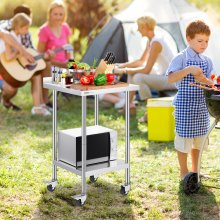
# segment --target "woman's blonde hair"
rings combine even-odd
[[[50,15],[52,10],[58,7],[60,7],[64,9],[64,15],[63,22],[66,21],[66,13],[67,15],[66,10],[66,8],[64,2],[60,0],[55,0],[52,2],[51,3],[48,9],[47,16],[47,20],[50,21]]]
[[[31,25],[32,20],[31,19],[29,16],[24,13],[19,13],[15,15],[12,19],[12,25],[11,29],[14,30],[16,28],[21,28],[28,25]]]
[[[138,25],[142,25],[146,26],[149,30],[154,30],[154,29],[156,25],[156,21],[153,17],[149,16],[143,16],[137,19],[137,23]]]

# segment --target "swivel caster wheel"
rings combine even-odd
[[[55,187],[50,184],[48,185],[47,186],[47,190],[51,192],[53,192],[55,189]]]
[[[200,183],[198,181],[198,173],[191,172],[187,174],[184,179],[183,184],[183,189],[186,195],[191,195],[189,194],[197,193],[200,188]]]
[[[77,200],[74,200],[74,205],[77,206],[83,206],[85,204],[83,203],[82,203],[81,199]]]
[[[129,191],[127,188],[127,187],[122,185],[120,191],[121,194],[123,195],[127,195]]]
[[[78,195],[71,197],[73,198],[73,202],[75,206],[83,206],[86,200],[86,197],[88,196],[84,195]]]
[[[89,177],[91,183],[92,182],[93,183],[97,181],[98,177],[92,176]]]

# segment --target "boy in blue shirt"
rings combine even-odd
[[[188,47],[174,57],[169,66],[167,71],[168,81],[172,83],[175,82],[178,90],[174,100],[176,128],[176,135],[174,143],[177,152],[180,169],[180,175],[182,180],[188,173],[187,159],[188,153],[191,153],[192,163],[192,172],[197,172],[198,168],[198,163],[199,153],[203,143],[207,146],[209,140],[204,140],[209,128],[209,114],[206,105],[202,89],[194,86],[190,86],[190,83],[201,82],[209,85],[213,85],[213,81],[209,80],[211,73],[213,73],[213,65],[211,59],[201,54],[206,50],[211,32],[210,29],[203,21],[198,20],[190,23],[186,29],[186,38],[188,43]]]

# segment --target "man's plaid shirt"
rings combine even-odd
[[[31,35],[29,31],[28,33],[22,36],[21,37],[21,41],[22,45],[26,47],[27,48],[34,48],[33,45]],[[9,31],[11,30],[11,20],[1,20],[0,23],[0,29],[3,29]]]

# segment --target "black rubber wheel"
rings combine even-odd
[[[124,186],[121,186],[120,193],[123,195],[127,195],[128,193],[128,191],[126,191]]]
[[[77,200],[74,200],[74,205],[77,206],[82,206],[83,204],[82,205],[81,199]]]
[[[47,190],[51,192],[53,192],[55,190],[55,186],[54,188],[51,184],[49,185],[47,185]]]
[[[200,183],[198,183],[198,174],[193,172],[191,172],[187,174],[184,179],[183,184],[183,189],[186,195],[191,195],[189,194],[197,193],[200,187]]]
[[[95,176],[90,176],[89,180],[90,178],[90,182],[92,182],[92,183],[97,181],[98,178],[93,177]]]

